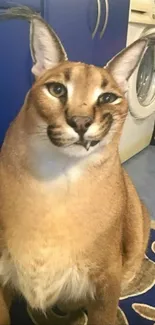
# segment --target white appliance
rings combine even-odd
[[[131,0],[128,31],[127,44],[128,45],[143,35],[149,35],[154,34],[153,38],[150,41],[141,61],[129,80],[127,98],[128,96],[129,111],[123,130],[120,143],[120,150],[121,162],[125,161],[149,145],[152,135],[154,127],[155,116],[154,111],[155,113],[155,0]]]

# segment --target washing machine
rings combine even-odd
[[[129,111],[124,126],[120,142],[120,151],[121,161],[124,162],[149,145],[150,143],[154,128],[155,116],[155,0],[131,0],[130,7],[129,23],[128,27],[127,46],[142,36],[149,36],[150,40],[142,58],[142,59],[134,72],[130,78],[128,84],[128,90],[127,95],[129,107]]]

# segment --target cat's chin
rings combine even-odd
[[[90,155],[98,149],[100,145],[100,143],[95,144],[97,145],[91,146],[90,145],[89,149],[86,149],[84,146],[75,144],[71,145],[71,146],[59,149],[62,153],[71,157],[75,157],[79,158],[86,157]]]

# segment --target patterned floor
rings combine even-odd
[[[130,287],[123,293],[123,297],[120,301],[120,312],[124,311],[123,312],[123,316],[120,322],[117,323],[120,325],[155,325],[155,222],[152,226],[154,229],[151,229],[150,239],[147,252],[146,257],[143,262],[143,265],[139,274],[134,281]]]

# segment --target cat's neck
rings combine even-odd
[[[41,145],[32,141],[31,140],[28,144],[29,158],[29,166],[28,166],[30,171],[36,178],[43,179],[48,181],[57,179],[63,176],[66,177],[69,173],[75,176],[76,177],[77,172],[82,164],[82,160],[77,158],[78,157],[71,157],[64,154],[55,147],[50,143],[47,140],[44,144],[44,146]]]

